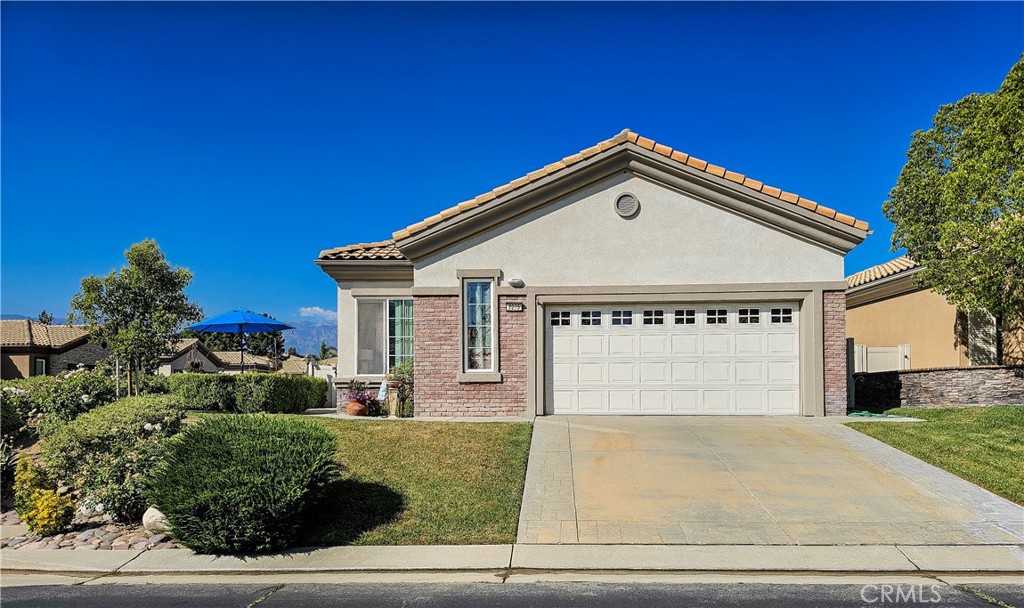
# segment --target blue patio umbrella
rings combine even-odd
[[[188,329],[203,333],[238,333],[240,338],[240,366],[244,372],[244,333],[271,333],[279,331],[293,329],[293,327],[286,324],[255,313],[252,311],[240,309],[234,309],[228,312],[218,315],[189,326]]]

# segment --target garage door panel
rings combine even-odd
[[[607,364],[603,363],[588,362],[584,363],[579,363],[577,367],[578,381],[581,384],[604,384],[606,381],[605,371]]]
[[[600,357],[606,355],[605,346],[605,340],[604,336],[596,335],[580,335],[577,339],[577,354],[581,357]]]
[[[636,336],[632,335],[613,335],[608,336],[609,342],[609,356],[631,356],[636,354],[635,346]]]
[[[677,305],[636,303],[627,305],[550,306],[566,323],[546,327],[546,393],[552,413],[624,414],[784,415],[799,413],[798,307],[794,304],[741,304]],[[611,325],[612,318],[629,318],[626,314],[613,315],[613,311],[632,311],[633,325]],[[588,311],[588,321],[597,310],[606,321],[603,325],[583,324],[583,311]],[[771,315],[772,308],[790,309],[788,314]]]

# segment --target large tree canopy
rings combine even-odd
[[[158,357],[166,352],[169,340],[177,334],[185,323],[202,318],[202,309],[191,301],[183,290],[191,283],[192,275],[186,268],[171,267],[155,240],[145,240],[131,246],[124,254],[128,265],[105,276],[89,276],[82,279],[80,292],[73,297],[68,322],[78,319],[90,327],[90,339],[96,342],[107,341],[112,349],[128,367],[129,392],[132,388],[132,370],[148,370],[156,365]]]
[[[930,129],[913,133],[906,163],[882,211],[896,225],[892,241],[893,249],[906,248],[909,256],[925,267],[919,275],[921,283],[946,296],[951,303],[968,311],[983,311],[1009,319],[1024,319],[1024,164],[1024,56],[1010,71],[1000,89],[994,93],[970,95],[953,104],[940,107]]]

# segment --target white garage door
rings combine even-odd
[[[547,307],[546,312],[546,390],[548,411],[557,414],[791,414],[799,413],[798,362],[798,306],[793,303],[742,304],[618,305]]]

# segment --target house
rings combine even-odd
[[[844,255],[869,235],[866,223],[799,196],[704,161],[627,131],[394,233],[393,239],[323,250],[316,262],[338,285],[338,391],[354,380],[378,383],[395,363],[414,358],[414,397],[418,416],[462,416],[572,414],[734,414],[821,415],[846,413],[845,304]]]
[[[1020,327],[1003,327],[990,315],[982,313],[964,313],[948,302],[944,296],[917,283],[915,278],[923,267],[905,255],[888,262],[863,270],[848,277],[846,325],[847,336],[855,343],[855,372],[937,368],[953,368],[999,364],[1024,365],[1024,330]]]
[[[2,379],[17,379],[40,375],[53,375],[82,366],[91,368],[101,359],[109,355],[110,351],[106,344],[89,344],[89,331],[82,326],[66,325],[50,325],[27,319],[13,320],[0,320],[0,359],[2,363]]]
[[[223,364],[217,357],[203,342],[196,338],[189,338],[174,342],[170,346],[166,355],[160,357],[157,373],[162,375],[169,376],[174,373],[185,372],[195,372],[216,373],[222,370]]]

